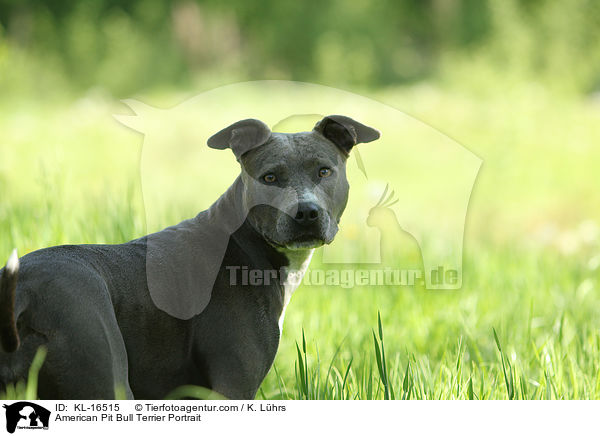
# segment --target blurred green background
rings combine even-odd
[[[377,311],[381,311],[389,363],[388,380],[398,397],[425,398],[600,398],[600,311],[598,282],[600,267],[600,204],[598,193],[600,158],[600,3],[592,0],[437,0],[294,2],[142,1],[0,1],[0,259],[17,246],[21,255],[41,247],[65,243],[119,243],[146,233],[139,169],[142,137],[114,122],[113,113],[131,113],[118,100],[133,97],[159,107],[171,107],[205,90],[244,80],[277,79],[306,81],[344,89],[384,102],[438,129],[484,159],[473,193],[465,233],[463,289],[454,293],[387,288],[300,288],[288,308],[280,352],[259,396],[267,398],[384,398],[386,382],[377,367],[371,328],[377,328]],[[303,327],[306,331],[308,368],[302,373],[295,341],[301,341]],[[163,215],[165,226],[186,218],[196,204]],[[202,204],[221,193],[213,186],[198,194]]]
[[[557,2],[546,0],[477,0],[327,1],[283,2],[272,0],[256,2],[234,1],[119,1],[115,0],[83,1],[4,1],[0,2],[0,46],[1,96],[21,99],[25,96],[39,98],[62,97],[98,89],[118,98],[160,87],[179,88],[212,86],[233,81],[272,78],[316,82],[332,86],[371,89],[432,80],[464,86],[465,74],[471,87],[495,88],[496,80],[522,79],[542,83],[555,89],[584,96],[598,90],[600,79],[597,66],[600,59],[599,4],[592,0],[568,0]]]

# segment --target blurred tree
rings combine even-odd
[[[382,86],[418,80],[439,74],[448,60],[479,58],[500,71],[509,70],[524,77],[566,83],[576,92],[590,92],[600,87],[600,3],[594,0],[442,0],[318,1],[288,2],[269,0],[254,2],[232,0],[227,3],[215,0],[98,0],[92,1],[56,0],[0,0],[0,91],[9,92],[20,79],[34,85],[41,71],[65,82],[64,86],[78,90],[100,87],[122,97],[159,84],[184,86],[199,77],[222,81],[267,78],[278,78],[320,82],[336,86]],[[22,70],[6,71],[18,62]]]

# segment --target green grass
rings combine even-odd
[[[283,336],[275,363],[260,389],[258,399],[600,399],[600,312],[598,302],[600,247],[597,230],[600,206],[592,200],[597,189],[596,169],[600,166],[598,106],[588,101],[560,100],[526,86],[483,98],[422,87],[387,91],[379,96],[383,101],[402,102],[402,108],[465,143],[485,161],[471,200],[465,236],[463,288],[455,291],[434,291],[386,286],[341,287],[301,286],[294,295],[286,313]],[[48,109],[24,108],[1,115],[0,130],[5,134],[0,165],[0,258],[4,258],[17,246],[21,255],[41,247],[65,243],[118,243],[138,237],[147,231],[138,171],[140,137],[105,121],[116,105],[96,100],[91,106],[99,109],[81,113],[81,105]],[[199,188],[199,202],[172,209],[161,218],[163,225],[174,224],[216,197],[219,190]],[[28,385],[21,383],[9,390],[2,398],[33,398],[36,383],[31,376]],[[172,395],[207,395],[190,387]],[[310,267],[323,267],[318,255]],[[77,123],[67,124],[77,115]]]
[[[0,392],[0,400],[33,400],[37,399],[38,375],[46,356],[47,351],[44,347],[40,347],[37,351],[31,364],[28,374],[27,380],[20,380],[15,384],[8,384],[6,392]]]
[[[426,291],[417,296],[413,291],[358,289],[338,293],[333,290],[321,290],[319,297],[330,299],[318,313],[314,303],[306,303],[306,299],[317,299],[316,292],[296,297],[302,314],[289,314],[296,326],[284,331],[284,339],[274,368],[263,385],[260,398],[323,399],[563,399],[599,398],[598,382],[600,339],[597,328],[598,320],[593,292],[569,285],[569,271],[576,275],[585,273],[572,264],[569,270],[553,274],[561,264],[560,259],[528,259],[521,256],[510,258],[505,251],[491,261],[499,267],[506,267],[507,275],[503,280],[517,282],[513,288],[482,276],[467,283],[462,291],[441,295]],[[519,278],[514,267],[519,263],[538,267],[530,277]],[[289,344],[285,333],[296,329],[301,345]],[[300,324],[312,326],[306,339],[300,331]],[[295,359],[296,369],[291,377],[288,363]],[[382,322],[378,320],[377,309],[381,310]]]

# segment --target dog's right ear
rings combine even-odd
[[[380,132],[373,128],[365,125],[348,117],[340,115],[329,115],[324,118],[315,125],[314,130],[322,135],[334,144],[347,156],[353,147],[360,143],[367,143],[375,140],[380,137]]]
[[[215,149],[222,149],[231,148],[238,161],[244,153],[267,142],[271,135],[271,130],[266,124],[259,120],[255,119],[246,119],[237,122],[222,130],[210,137],[207,142],[208,146]]]

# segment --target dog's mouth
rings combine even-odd
[[[309,235],[304,235],[294,238],[293,240],[289,241],[285,244],[286,248],[294,250],[295,249],[308,249],[321,247],[325,244],[325,240],[321,236]]]
[[[298,250],[304,250],[318,248],[331,243],[337,233],[337,225],[332,225],[331,219],[326,222],[315,222],[313,225],[303,226],[298,225],[291,220],[287,214],[282,219],[278,219],[275,228],[267,228],[263,225],[260,233],[266,241],[272,246],[277,249]]]
[[[308,249],[317,248],[329,243],[323,236],[314,234],[303,234],[305,235],[300,235],[288,240],[282,241],[276,241],[266,236],[265,237],[268,243],[276,248],[280,248],[292,250]]]

